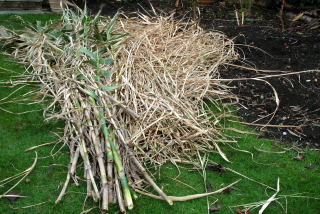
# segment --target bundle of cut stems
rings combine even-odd
[[[76,7],[71,9],[65,4],[61,21],[43,24],[38,22],[36,26],[30,27],[22,32],[11,32],[6,34],[6,45],[14,45],[13,55],[22,60],[33,69],[28,69],[28,79],[41,82],[41,92],[44,97],[52,97],[53,101],[44,112],[46,120],[61,119],[65,121],[64,135],[61,140],[70,149],[70,163],[66,181],[56,202],[62,199],[71,180],[78,184],[77,166],[83,161],[85,179],[87,184],[87,195],[100,202],[102,210],[108,210],[109,203],[118,203],[121,213],[133,208],[133,199],[132,190],[140,190],[148,186],[152,187],[159,196],[171,205],[174,197],[168,197],[156,183],[146,169],[145,164],[160,166],[168,160],[193,160],[197,152],[217,151],[225,158],[218,145],[219,141],[228,142],[227,138],[218,131],[219,117],[212,114],[205,101],[228,96],[226,89],[217,82],[210,81],[212,77],[219,78],[218,68],[224,63],[233,60],[237,57],[232,44],[222,33],[204,31],[191,23],[174,22],[171,17],[161,17],[151,18],[141,15],[137,18],[121,18],[117,15],[111,19],[99,16],[92,17],[88,15],[86,9],[82,10]]]

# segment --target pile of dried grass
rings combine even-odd
[[[168,196],[158,187],[141,163],[162,165],[165,161],[184,160],[192,161],[197,152],[216,150],[225,158],[217,145],[218,141],[228,141],[217,129],[219,122],[219,117],[208,117],[211,113],[204,100],[208,100],[229,95],[218,81],[211,81],[212,77],[219,78],[218,67],[224,63],[233,60],[237,57],[233,47],[233,42],[225,38],[224,34],[213,32],[206,32],[191,23],[174,22],[170,17],[150,18],[142,15],[138,18],[121,18],[116,22],[117,16],[111,19],[98,16],[89,18],[85,10],[76,9],[77,12],[65,7],[61,21],[44,25],[40,23],[22,32],[6,34],[6,40],[16,47],[13,54],[32,67],[26,81],[41,81],[41,92],[44,97],[52,97],[53,101],[45,111],[46,119],[63,119],[65,123],[64,135],[61,139],[70,149],[70,164],[66,182],[56,202],[61,200],[71,179],[78,185],[78,178],[76,168],[82,158],[85,170],[84,176],[87,182],[87,194],[95,200],[101,202],[101,209],[108,210],[108,204],[118,202],[121,212],[134,207],[129,187],[136,191],[150,185],[170,205],[176,198]]]
[[[140,17],[143,19],[126,19],[121,21],[122,25],[121,31],[128,32],[132,37],[126,40],[119,50],[118,60],[119,70],[117,85],[123,85],[120,99],[126,102],[129,108],[134,110],[141,118],[141,120],[134,120],[126,114],[126,119],[131,136],[128,142],[134,147],[143,152],[142,159],[150,158],[150,162],[162,163],[172,158],[191,157],[199,150],[211,150],[215,147],[218,148],[216,143],[212,143],[217,137],[220,141],[222,137],[208,116],[210,113],[204,100],[228,95],[218,82],[211,81],[211,77],[218,77],[218,67],[222,64],[235,58],[232,41],[226,39],[222,33],[206,32],[195,26],[190,26],[186,23],[175,23],[168,17],[164,18],[150,19],[146,17]]]

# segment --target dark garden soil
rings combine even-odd
[[[282,143],[293,143],[297,145],[320,148],[320,72],[313,72],[299,73],[299,71],[312,70],[320,69],[320,21],[315,19],[311,22],[303,22],[301,21],[293,22],[284,17],[285,27],[283,31],[279,17],[275,16],[270,19],[266,17],[271,15],[272,11],[260,11],[257,16],[248,17],[243,26],[239,26],[234,18],[230,20],[222,19],[214,19],[210,18],[210,14],[217,14],[216,10],[221,11],[221,6],[216,8],[211,5],[211,10],[207,7],[204,12],[202,21],[205,28],[224,32],[230,38],[234,38],[239,53],[244,60],[234,64],[259,69],[287,71],[285,72],[264,72],[250,71],[236,67],[227,67],[221,71],[221,78],[229,79],[244,78],[254,78],[269,75],[275,75],[279,74],[283,75],[265,79],[268,83],[255,80],[229,81],[227,84],[232,87],[232,92],[239,97],[238,114],[245,121],[250,123],[297,126],[292,128],[288,127],[258,127],[262,132],[264,137],[270,137]],[[275,98],[275,93],[272,88],[272,86],[275,90],[280,101],[277,112],[272,116],[277,106]],[[292,72],[296,73],[293,75],[284,75]],[[262,14],[265,18],[256,18]]]
[[[232,92],[240,98],[237,107],[239,116],[246,122],[251,123],[286,126],[290,127],[268,127],[254,126],[262,132],[262,136],[274,139],[281,143],[288,143],[306,147],[320,148],[320,72],[311,72],[299,73],[299,71],[320,69],[320,21],[314,16],[311,22],[305,22],[300,20],[293,22],[284,17],[284,31],[278,16],[279,11],[254,8],[254,15],[246,16],[244,24],[239,26],[236,20],[234,10],[237,6],[217,3],[200,7],[201,15],[200,24],[203,28],[222,32],[235,41],[237,50],[244,60],[235,62],[235,64],[258,69],[287,71],[285,72],[264,72],[252,71],[231,66],[221,68],[221,78],[227,79],[250,78],[279,74],[283,75],[265,79],[268,83],[262,81],[252,80],[231,81],[226,83],[232,88]],[[140,7],[135,4],[127,5],[114,4],[103,10],[104,14],[110,15],[120,7],[126,11],[136,11]],[[154,4],[155,8],[166,12],[174,10],[174,3],[165,2],[160,5],[158,1]],[[185,7],[176,11],[177,16],[183,16],[186,12],[193,13]],[[272,86],[275,90],[280,102],[276,114],[272,114],[277,107],[274,93]],[[297,73],[293,75],[284,75],[293,72]]]

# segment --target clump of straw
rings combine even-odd
[[[38,24],[19,33],[12,32],[5,37],[15,46],[13,54],[31,67],[27,76],[30,81],[40,81],[43,97],[52,97],[53,101],[44,112],[47,120],[54,119],[63,119],[65,123],[64,135],[61,140],[70,148],[70,163],[66,181],[56,202],[60,201],[65,193],[71,179],[77,184],[76,167],[83,161],[85,171],[84,175],[87,185],[87,195],[100,202],[102,210],[108,210],[108,204],[118,202],[121,213],[133,208],[132,190],[140,191],[147,186],[151,186],[161,198],[172,204],[174,200],[182,200],[167,195],[159,188],[145,168],[144,164],[152,164],[161,165],[167,161],[180,160],[194,160],[196,153],[204,151],[217,151],[226,159],[218,145],[219,141],[228,142],[227,138],[218,131],[219,116],[213,118],[205,100],[209,101],[216,98],[228,96],[227,92],[218,81],[211,81],[212,77],[218,78],[219,66],[236,58],[232,42],[221,33],[204,31],[191,23],[174,22],[171,17],[160,17],[152,18],[141,15],[137,18],[121,18],[117,15],[111,19],[99,16],[89,17],[85,8],[82,12],[78,7],[71,11],[65,4],[61,21],[48,24]]]

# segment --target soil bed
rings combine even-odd
[[[220,3],[210,5],[200,6],[201,16],[201,26],[206,29],[223,32],[229,37],[234,39],[240,54],[245,60],[235,64],[253,68],[271,70],[280,70],[290,72],[295,72],[320,69],[320,29],[317,22],[308,23],[301,21],[293,22],[285,18],[285,27],[283,31],[277,10],[272,11],[254,8],[256,14],[246,17],[244,25],[238,26],[234,11],[235,5],[226,6]],[[287,125],[298,126],[293,128],[263,127],[258,127],[263,134],[262,136],[274,139],[281,143],[287,143],[305,147],[320,148],[320,72],[309,72],[299,74],[276,77],[266,79],[277,92],[280,102],[279,108],[273,118],[264,116],[271,114],[276,108],[275,96],[271,87],[266,83],[254,80],[234,81],[227,83],[232,88],[232,92],[239,97],[238,114],[244,121],[251,123],[279,125]],[[235,67],[227,67],[221,69],[221,78],[229,79],[244,78],[252,78],[272,74],[285,74],[250,71]],[[102,14],[111,15],[119,9],[127,12],[141,11],[148,11],[147,4],[142,4],[145,10],[136,4],[124,4],[115,3],[108,7],[104,7]],[[165,12],[176,11],[177,17],[193,16],[189,6],[176,10],[173,3],[157,1],[153,4],[156,9]],[[91,4],[92,12],[97,12],[99,4]]]
[[[260,128],[264,137],[269,137],[275,139],[281,143],[286,143],[290,142],[300,146],[320,147],[320,72],[311,72],[265,79],[276,89],[280,102],[279,108],[271,121],[271,116],[265,117],[273,112],[276,107],[275,96],[271,87],[266,83],[259,81],[252,80],[240,81],[233,81],[227,84],[232,87],[232,92],[240,98],[238,108],[238,114],[244,121],[252,123],[267,124],[265,123],[280,125],[293,125],[299,127],[291,128]],[[285,30],[282,31],[279,18],[275,17],[272,19],[259,19],[256,17],[252,17],[242,26],[238,26],[236,20],[214,19],[210,19],[210,14],[215,14],[212,6],[210,11],[207,7],[203,19],[203,26],[209,29],[222,31],[231,38],[235,38],[235,42],[241,50],[239,52],[246,60],[236,64],[259,69],[274,70],[279,70],[291,72],[320,69],[320,29],[312,29],[309,23],[285,21]],[[252,78],[267,75],[285,73],[269,73],[244,70],[240,68],[228,67],[221,73],[221,77],[227,79],[244,78]]]

